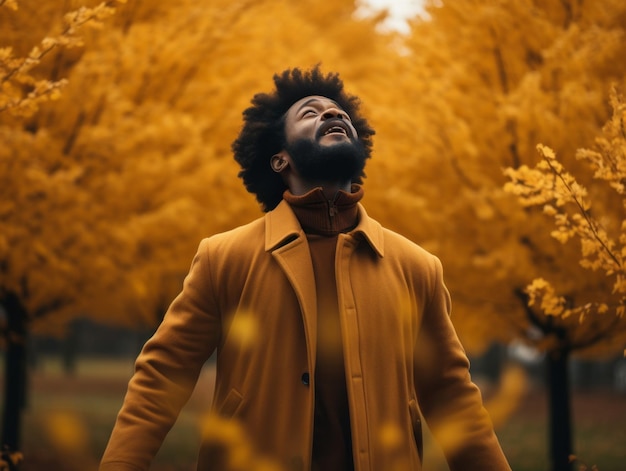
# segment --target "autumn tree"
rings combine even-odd
[[[606,292],[599,298],[576,304],[568,300],[569,294],[559,295],[549,281],[542,278],[534,279],[526,288],[530,306],[538,308],[547,315],[563,318],[574,317],[580,323],[593,323],[599,317],[607,317],[611,325],[607,333],[599,332],[603,337],[617,333],[615,328],[620,327],[619,321],[626,313],[626,269],[623,258],[626,253],[626,221],[623,214],[626,203],[626,104],[615,88],[610,95],[613,115],[603,129],[602,136],[596,139],[596,149],[579,149],[576,154],[577,159],[586,162],[594,179],[598,180],[618,195],[622,202],[615,213],[606,213],[607,205],[600,205],[600,211],[595,211],[589,190],[564,168],[551,148],[543,145],[537,147],[542,159],[533,169],[525,165],[516,169],[508,168],[505,172],[511,181],[505,185],[505,191],[515,194],[525,207],[541,207],[544,214],[554,218],[555,229],[551,231],[551,236],[564,244],[576,239],[580,251],[579,264],[589,270],[598,271],[608,278]]]
[[[512,182],[505,184],[505,190],[517,196],[525,207],[541,206],[545,214],[554,217],[556,229],[550,232],[551,236],[563,244],[576,239],[580,250],[579,263],[585,269],[597,272],[607,278],[601,289],[594,293],[558,292],[549,279],[536,278],[525,289],[528,316],[549,336],[547,349],[558,352],[563,361],[572,353],[594,347],[598,343],[621,351],[626,344],[626,318],[625,314],[626,290],[623,261],[626,223],[623,215],[626,202],[624,186],[626,165],[626,129],[624,125],[626,105],[614,89],[611,96],[613,116],[604,128],[602,137],[598,138],[595,150],[579,149],[576,154],[578,159],[588,164],[590,173],[596,181],[606,185],[607,192],[589,190],[566,170],[549,147],[537,146],[542,159],[533,169],[523,165],[517,169],[509,168],[505,172]],[[571,451],[570,437],[557,431],[569,425],[568,402],[561,404],[567,392],[552,395],[553,421],[551,431],[553,445],[563,453]],[[621,205],[604,205],[604,199],[611,190],[621,199]],[[574,335],[581,330],[584,326],[584,335]],[[592,206],[600,198],[600,204]]]
[[[24,140],[30,132],[20,132],[20,128],[28,130],[28,119],[36,113],[39,106],[46,101],[58,98],[59,91],[66,83],[66,79],[58,77],[56,72],[42,64],[46,56],[53,56],[58,49],[81,46],[80,30],[87,24],[96,25],[112,13],[113,1],[100,3],[92,8],[83,7],[67,13],[58,31],[51,32],[41,28],[28,32],[32,34],[12,42],[12,46],[0,49],[0,132],[3,144],[0,159],[2,163],[0,211],[0,304],[6,316],[1,335],[6,348],[2,437],[2,444],[12,450],[19,449],[20,417],[24,404],[26,384],[26,353],[27,319],[62,310],[71,301],[71,294],[50,291],[49,285],[63,286],[71,258],[57,254],[54,261],[57,265],[56,277],[39,270],[42,261],[50,260],[52,254],[46,246],[47,234],[42,233],[37,220],[52,208],[61,209],[75,196],[63,191],[63,184],[68,178],[67,172],[60,172],[49,179],[44,170],[57,167],[62,163],[53,155],[49,155],[42,138],[34,147],[41,146],[39,155],[23,154],[29,147]],[[13,40],[20,26],[11,21],[17,16],[18,5],[14,0],[0,3],[1,12],[6,13],[3,39]],[[41,65],[44,70],[40,76],[33,70]],[[19,250],[20,244],[30,247],[27,251]],[[40,282],[50,275],[52,282]],[[59,211],[60,218],[70,216]],[[25,21],[32,20],[32,16],[25,15]],[[60,198],[48,198],[53,193]],[[78,282],[73,289],[81,289]],[[74,280],[81,279],[78,273]],[[12,122],[15,126],[5,125]]]
[[[545,277],[576,306],[605,294],[608,281],[603,273],[587,271],[579,265],[578,248],[570,244],[563,245],[551,238],[543,216],[520,206],[513,196],[504,191],[504,168],[535,164],[539,158],[535,149],[539,142],[549,143],[563,162],[597,197],[598,210],[611,212],[621,204],[592,180],[581,162],[572,158],[577,148],[587,147],[608,117],[607,92],[612,81],[623,83],[626,70],[626,31],[626,6],[623,2],[533,1],[488,2],[462,0],[451,2],[427,2],[427,18],[416,18],[404,46],[406,59],[401,73],[393,77],[393,113],[377,125],[377,138],[385,143],[385,158],[371,162],[369,184],[375,183],[369,212],[441,256],[454,301],[453,319],[469,351],[480,352],[493,338],[506,342],[517,337],[546,353],[552,416],[552,469],[566,469],[570,445],[567,363],[573,350],[599,355],[615,353],[624,340],[624,330],[614,325],[615,319],[579,323],[575,316],[565,319],[542,315],[528,308],[526,287],[531,279]]]
[[[478,351],[494,338],[506,341],[518,337],[551,352],[552,334],[530,335],[539,328],[527,310],[525,287],[536,276],[550,278],[559,292],[592,296],[605,288],[606,278],[579,268],[577,249],[556,243],[545,230],[545,218],[520,206],[504,189],[503,168],[536,163],[535,144],[546,141],[560,155],[569,156],[592,140],[607,115],[605,95],[610,80],[623,78],[625,8],[619,0],[608,0],[600,4],[560,1],[483,2],[467,0],[428,4],[428,20],[415,18],[408,38],[376,32],[380,18],[354,19],[355,2],[184,0],[176,3],[129,0],[99,30],[81,32],[84,48],[56,47],[28,71],[32,78],[60,84],[39,100],[27,117],[0,112],[2,172],[0,176],[0,293],[14,293],[11,313],[18,313],[27,329],[57,330],[76,315],[127,325],[154,325],[176,293],[200,238],[259,217],[259,208],[242,187],[229,147],[241,124],[241,113],[254,93],[272,88],[271,75],[288,67],[322,64],[322,70],[338,71],[352,93],[359,95],[375,129],[375,154],[367,169],[365,205],[375,217],[441,256],[455,303],[453,319],[470,351]],[[13,57],[27,57],[34,44],[62,33],[62,0],[51,0],[1,16],[2,42],[13,47]],[[13,104],[35,89],[32,81],[11,89]],[[567,325],[567,334],[582,339],[591,333],[589,324]]]
[[[51,0],[35,6],[24,1],[15,12],[4,9],[0,22],[3,42],[12,49],[2,49],[3,82],[0,121],[2,171],[0,178],[0,301],[9,321],[3,332],[8,351],[18,352],[18,357],[7,355],[7,364],[20,365],[19,376],[7,380],[4,442],[14,449],[19,446],[19,415],[11,404],[23,398],[25,340],[29,331],[60,332],[73,317],[88,317],[101,321],[133,326],[156,324],[179,288],[200,238],[260,216],[259,208],[238,179],[230,148],[241,124],[241,113],[254,93],[271,88],[271,75],[288,67],[309,67],[322,61],[326,70],[339,70],[347,81],[364,82],[373,57],[380,57],[378,71],[386,71],[390,49],[375,31],[376,19],[354,19],[355,2],[217,1],[158,3],[145,0],[129,0],[97,30],[75,30],[70,21],[114,4],[64,2]],[[70,5],[79,16],[59,14]],[[67,48],[80,36],[82,48]]]

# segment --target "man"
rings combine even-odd
[[[101,465],[101,470],[145,470],[190,394],[205,360],[217,349],[217,378],[212,410],[224,423],[236,425],[255,459],[284,470],[334,470],[381,471],[422,469],[421,417],[425,418],[443,447],[451,470],[510,470],[497,441],[477,388],[470,380],[468,361],[449,319],[450,297],[444,284],[439,260],[412,242],[384,228],[368,216],[361,204],[363,171],[371,150],[373,131],[359,112],[359,99],[346,93],[337,74],[323,75],[317,67],[308,71],[288,70],[274,77],[276,89],[272,94],[257,94],[244,114],[244,127],[232,147],[246,188],[255,195],[267,214],[248,225],[202,240],[180,295],[175,299],[158,330],[143,349]],[[236,453],[215,437],[219,430],[203,439],[197,470],[238,470]]]

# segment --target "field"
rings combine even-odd
[[[22,471],[56,470],[61,471],[95,471],[122,400],[127,382],[132,372],[132,360],[91,360],[79,362],[75,376],[71,377],[62,374],[58,362],[52,361],[42,364],[30,379],[31,392],[28,407],[24,416],[23,447],[25,458]],[[604,390],[584,392],[575,392],[573,402],[576,453],[588,466],[597,465],[600,471],[626,471],[626,395]],[[544,393],[539,387],[529,389],[514,412],[497,431],[503,448],[515,471],[537,471],[548,470],[546,439],[546,409]],[[207,412],[214,383],[214,369],[208,365],[202,374],[196,390],[157,456],[151,469],[155,471],[193,471],[199,440],[199,418]],[[425,466],[426,471],[447,471],[437,447],[427,435]]]

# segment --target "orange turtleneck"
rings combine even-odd
[[[329,201],[324,195],[320,187],[300,196],[296,196],[286,191],[283,198],[289,203],[307,236],[310,249],[315,278],[318,310],[318,321],[317,352],[315,378],[315,416],[312,467],[312,471],[348,471],[353,469],[349,408],[348,403],[343,355],[343,350],[335,274],[335,252],[339,233],[348,231],[356,226],[358,213],[357,203],[363,197],[363,188],[353,184],[351,193],[339,191],[333,200]]]

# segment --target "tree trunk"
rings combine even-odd
[[[568,372],[569,351],[564,348],[549,352],[546,357],[549,404],[549,447],[551,471],[571,471],[570,455],[572,455],[572,427],[571,423],[570,390]]]
[[[64,372],[69,377],[75,376],[77,365],[78,348],[79,338],[79,324],[75,321],[69,325],[67,333],[62,345],[62,360]]]
[[[3,305],[6,309],[7,321],[4,390],[4,398],[2,422],[2,446],[12,451],[19,450],[21,443],[21,426],[22,412],[25,406],[27,373],[27,316],[25,308],[17,296],[12,293],[8,293],[4,296]]]

